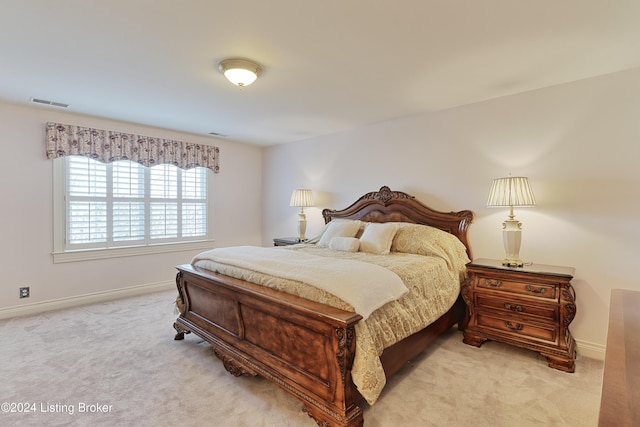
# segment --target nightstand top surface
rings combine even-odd
[[[291,244],[293,244],[300,243],[300,239],[297,237],[279,237],[277,238],[273,238],[273,241],[276,242]]]
[[[510,267],[502,265],[502,260],[479,258],[466,265],[470,266],[487,267],[502,270],[518,272],[548,274],[552,275],[573,277],[576,268],[568,267],[533,263],[522,267]]]

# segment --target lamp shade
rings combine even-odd
[[[254,82],[262,72],[262,67],[258,64],[248,60],[242,59],[225,59],[219,63],[218,68],[231,83],[241,87],[248,86]]]
[[[532,206],[535,206],[535,199],[527,177],[515,177],[509,176],[493,180],[492,185],[487,202],[487,206],[492,207]]]
[[[292,194],[290,201],[290,206],[305,207],[313,206],[313,202],[312,191],[309,189],[296,189]]]

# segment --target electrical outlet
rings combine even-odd
[[[28,287],[20,287],[19,290],[20,294],[20,298],[28,298],[30,295],[30,288]]]

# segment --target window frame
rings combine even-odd
[[[52,254],[54,263],[61,263],[144,255],[185,251],[210,249],[214,240],[212,236],[213,226],[213,172],[208,169],[206,173],[207,179],[207,236],[203,239],[194,240],[151,243],[146,245],[118,246],[106,248],[65,249],[65,244],[67,223],[65,194],[66,176],[66,161],[64,156],[53,160],[53,249]]]

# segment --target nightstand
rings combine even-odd
[[[536,351],[546,358],[550,367],[567,372],[575,372],[576,343],[569,330],[569,326],[576,315],[575,292],[570,282],[574,275],[575,268],[537,264],[516,268],[505,267],[500,260],[478,259],[466,265],[468,276],[461,286],[461,294],[467,305],[470,317],[468,325],[464,332],[464,343],[478,347],[486,340],[493,340]]]
[[[275,238],[273,239],[274,243],[274,246],[285,246],[292,245],[300,243],[300,242],[299,238],[295,237],[286,237],[284,238]]]

